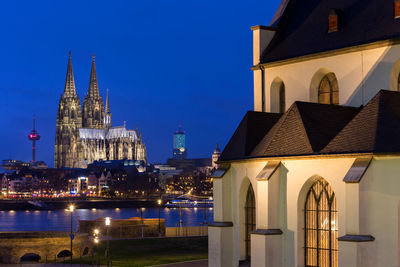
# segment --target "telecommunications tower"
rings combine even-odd
[[[36,159],[36,140],[37,142],[40,138],[40,135],[38,133],[35,128],[35,114],[33,117],[33,131],[32,129],[29,135],[28,134],[28,139],[32,141],[32,163],[35,163]]]

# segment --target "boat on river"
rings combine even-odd
[[[204,208],[213,207],[213,200],[211,199],[204,199],[194,200],[184,196],[180,196],[168,202],[165,205],[165,207],[172,208]]]

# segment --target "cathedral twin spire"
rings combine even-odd
[[[97,79],[96,69],[95,62],[95,56],[93,53],[92,59],[92,63],[90,77],[88,92],[88,96],[94,98],[98,98],[100,97],[98,84]]]
[[[77,96],[74,79],[73,72],[71,56],[71,52],[69,52],[69,58],[68,62],[66,78],[65,83],[64,91],[63,96],[66,97],[75,97]]]

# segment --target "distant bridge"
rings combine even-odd
[[[70,257],[70,234],[66,232],[45,232],[37,231],[33,232],[0,232],[0,263],[18,263],[26,261],[36,261],[41,262],[59,260]],[[87,234],[81,233],[77,233],[73,240],[73,256],[76,257],[88,255],[91,252],[92,246]]]

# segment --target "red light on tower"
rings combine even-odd
[[[28,134],[28,139],[32,141],[32,162],[33,164],[36,160],[36,140],[37,142],[40,138],[40,136],[37,132],[35,128],[35,116],[33,116],[33,131],[32,129],[29,135]]]

